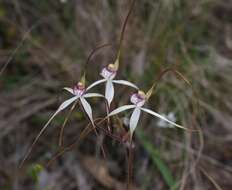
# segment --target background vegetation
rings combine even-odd
[[[107,47],[98,52],[87,67],[88,85],[98,78],[101,68],[114,60],[122,24],[130,4],[129,0],[53,0],[45,1],[31,0],[27,1],[17,0],[0,0],[0,7],[0,170],[0,190],[20,189],[36,189],[40,190],[79,189],[83,190],[100,189],[123,189],[127,174],[127,164],[125,154],[127,145],[114,142],[103,134],[98,139],[91,133],[81,144],[54,161],[49,167],[43,167],[60,149],[58,145],[59,130],[67,113],[60,114],[41,138],[23,167],[18,169],[19,164],[38,132],[67,95],[60,90],[65,86],[73,86],[80,78],[81,71],[91,50],[100,44],[111,43],[112,47]],[[177,129],[164,129],[156,127],[158,121],[144,114],[135,135],[134,146],[133,179],[134,189],[155,190],[175,189],[190,190],[232,189],[232,150],[231,146],[232,136],[232,55],[232,1],[224,0],[139,0],[136,4],[128,23],[124,41],[120,72],[121,78],[133,81],[146,91],[163,69],[177,65],[177,69],[189,79],[197,95],[199,106],[196,112],[192,103],[194,96],[193,90],[173,74],[167,74],[159,83],[154,95],[148,106],[157,112],[166,114],[173,112],[176,116],[178,122],[190,128],[197,126],[203,128],[204,146],[200,143],[199,133],[188,132]],[[65,145],[72,144],[87,124],[83,114],[77,110],[72,114],[65,131]],[[116,98],[120,105],[128,101],[128,94],[133,93],[122,88],[118,88]],[[93,99],[91,103],[95,106],[94,113],[96,117],[103,113],[104,106]],[[99,146],[103,140],[106,151],[106,158],[102,157]]]

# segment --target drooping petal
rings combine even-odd
[[[73,97],[65,101],[61,104],[57,110],[52,116],[49,120],[45,125],[41,131],[44,131],[48,125],[52,120],[59,112],[63,110],[67,107],[73,102],[79,98],[80,97],[77,96]]]
[[[84,98],[97,97],[103,97],[104,99],[104,96],[98,93],[88,93],[83,95]]]
[[[73,89],[68,87],[64,87],[63,89],[69,92],[74,95],[75,95],[74,92],[74,90]]]
[[[113,80],[114,83],[119,84],[120,84],[132,87],[136,89],[138,89],[138,87],[134,84],[128,81],[124,80]]]
[[[112,80],[109,79],[108,81],[107,79],[105,93],[105,97],[107,100],[109,107],[113,99],[114,95],[114,88]]]
[[[95,125],[94,124],[92,112],[92,109],[89,103],[82,97],[81,96],[80,100],[83,107],[90,120],[93,125],[94,127]]]
[[[99,80],[93,83],[89,86],[87,87],[86,91],[87,91],[94,87],[94,86],[98,86],[97,85],[106,81],[106,79],[102,79],[100,80]]]
[[[148,113],[161,119],[179,128],[186,129],[186,128],[169,120],[163,116],[149,109],[143,108],[140,109]]]
[[[21,166],[29,155],[32,150],[32,149],[40,137],[46,129],[50,123],[59,112],[63,110],[67,107],[73,102],[79,98],[80,97],[74,96],[76,97],[73,97],[67,100],[61,104],[57,110],[48,121],[40,131],[38,135],[36,137],[29,149],[24,158],[21,164]]]
[[[141,111],[139,107],[136,107],[133,112],[131,116],[129,125],[131,134],[133,134],[134,131],[137,126],[138,122],[140,117]]]
[[[114,110],[108,114],[108,117],[115,115],[126,110],[131,109],[137,107],[134,105],[126,105],[122,106]]]

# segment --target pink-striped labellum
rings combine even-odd
[[[149,109],[143,107],[147,99],[146,94],[142,91],[138,91],[138,92],[133,94],[130,99],[132,105],[125,105],[118,108],[114,110],[108,114],[108,117],[118,114],[127,110],[133,109],[133,111],[129,121],[130,134],[132,135],[138,124],[139,120],[140,119],[141,111],[143,111],[152,115],[160,119],[165,121],[170,124],[179,128],[183,128],[186,129],[184,127],[168,119],[162,115],[155,112]]]

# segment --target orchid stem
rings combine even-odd
[[[128,168],[127,181],[127,185],[126,190],[131,190],[132,173],[133,171],[132,172],[133,168],[133,152],[132,141],[133,143],[132,139],[132,135],[131,135],[129,144],[128,159]]]
[[[69,111],[69,112],[64,121],[61,127],[59,138],[59,146],[62,146],[63,144],[63,139],[64,129],[66,125],[68,120],[72,113],[78,102],[78,99],[73,105]]]
[[[125,30],[130,16],[132,12],[133,8],[135,4],[135,0],[132,0],[132,2],[129,10],[126,17],[122,27],[120,38],[118,50],[116,57],[116,59],[115,63],[117,70],[119,66],[119,59],[121,54],[121,50],[124,37]]]
[[[82,78],[84,78],[85,81],[86,72],[87,68],[87,66],[90,62],[92,57],[94,56],[97,51],[105,47],[111,46],[111,44],[107,43],[100,45],[93,49],[90,53],[84,66]]]
[[[159,74],[157,78],[153,83],[151,87],[147,92],[146,95],[146,97],[148,100],[151,96],[153,92],[157,86],[159,81],[161,80],[163,76],[169,72],[172,72],[177,75],[183,80],[184,80],[184,82],[191,86],[191,83],[185,78],[187,77],[184,77],[175,67],[173,68],[168,68],[164,70]]]
[[[92,121],[84,110],[81,104],[80,105],[84,113],[86,113],[86,116],[89,120],[92,125],[94,131],[97,138],[99,137],[98,130],[97,132],[96,126],[94,122],[95,121]],[[99,145],[101,146],[101,150],[104,158],[106,158],[105,150],[104,149],[103,145]]]

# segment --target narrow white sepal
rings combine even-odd
[[[92,109],[89,103],[82,97],[81,96],[80,100],[83,107],[91,122],[94,127],[95,125],[94,124],[92,112]]]
[[[38,139],[48,126],[50,123],[59,112],[63,110],[67,107],[73,102],[79,98],[80,97],[74,96],[76,97],[73,97],[63,102],[56,111],[51,117],[41,130],[37,136],[35,140],[36,142]]]
[[[82,97],[86,98],[97,97],[103,97],[104,99],[104,96],[98,93],[86,93],[88,94],[84,94]]]
[[[113,80],[114,83],[119,84],[120,84],[132,87],[136,89],[138,89],[138,87],[134,84],[128,81],[124,80]]]
[[[131,134],[133,134],[134,131],[137,126],[138,122],[140,117],[141,111],[139,107],[136,107],[133,112],[131,116],[129,125]]]
[[[77,99],[79,98],[79,96],[75,96],[63,102],[59,107],[57,111],[58,112],[62,111],[64,109]]]
[[[107,100],[109,107],[113,99],[114,95],[114,88],[113,83],[111,79],[108,79],[106,83],[105,96],[105,97]]]
[[[71,93],[71,94],[75,95],[73,89],[72,88],[64,87],[63,89]]]
[[[106,79],[102,79],[100,80],[99,80],[93,83],[89,86],[87,87],[86,91],[87,91],[94,87],[94,86],[98,86],[97,85],[106,81]]]
[[[140,109],[148,113],[161,119],[179,128],[181,128],[186,129],[184,127],[169,120],[163,116],[149,109],[143,108]]]
[[[108,114],[108,117],[115,115],[126,110],[131,109],[137,107],[134,105],[126,105],[122,106],[114,110]]]

